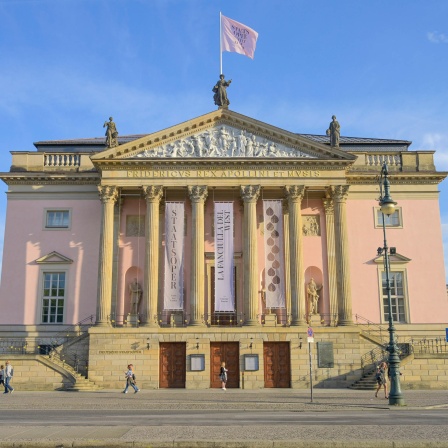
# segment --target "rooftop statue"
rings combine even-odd
[[[226,89],[230,84],[233,80],[225,81],[225,77],[222,73],[219,79],[215,85],[212,90],[214,93],[214,100],[215,104],[221,108],[227,108],[230,103],[228,99]]]
[[[106,120],[102,128],[107,127],[105,135],[106,135],[106,143],[105,141],[106,146],[110,148],[118,146],[118,132],[116,128],[116,124],[113,122],[113,118],[111,116],[108,123]]]
[[[336,119],[335,115],[332,116],[332,121],[329,126],[329,130],[327,128],[326,135],[330,137],[330,146],[333,147],[339,147],[340,129],[340,125]]]

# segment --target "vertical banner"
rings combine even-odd
[[[184,247],[184,203],[174,202],[166,202],[165,215],[165,268],[164,291],[164,310],[183,310],[183,295]]]
[[[265,264],[265,276],[266,308],[285,308],[285,289],[284,262],[283,219],[282,201],[278,200],[263,200],[264,226]]]
[[[215,311],[229,311],[233,312],[235,310],[234,291],[234,250],[233,227],[233,202],[214,202],[214,218],[215,240]]]

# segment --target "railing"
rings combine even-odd
[[[355,317],[357,326],[363,326],[362,330],[375,337],[381,341],[384,344],[388,341],[388,330],[383,326],[379,324],[370,321],[362,316],[356,314]]]
[[[434,339],[424,339],[417,341],[411,340],[412,348],[414,353],[419,354],[448,354],[448,344],[445,339],[441,338],[436,338]]]
[[[337,326],[338,324],[338,317],[339,317],[337,313],[319,313],[316,315],[320,317],[320,322],[322,325],[333,326]],[[305,318],[306,322],[310,326],[312,317],[315,314],[307,314]]]
[[[282,308],[275,309],[269,309],[258,317],[261,319],[261,324],[267,326],[271,325],[290,326],[291,322],[291,316],[286,309]]]
[[[73,325],[68,326],[64,329],[53,335],[49,337],[51,345],[55,347],[63,344],[70,340],[80,336],[86,333],[89,328],[94,325],[95,321],[95,315],[90,315],[77,323]]]
[[[44,155],[44,167],[56,167],[67,168],[71,167],[76,168],[80,166],[81,162],[81,154],[61,153],[49,153]]]
[[[371,166],[376,166],[380,167],[386,162],[388,166],[392,166],[401,167],[402,163],[400,154],[386,154],[370,153],[366,155],[366,165]]]
[[[222,327],[235,326],[244,326],[244,313],[228,312],[215,312],[213,313],[203,315],[203,321],[206,325],[211,326],[218,326]]]
[[[166,310],[159,313],[156,317],[159,327],[185,327],[189,324],[190,320],[190,314],[185,312],[181,310]]]

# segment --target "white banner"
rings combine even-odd
[[[234,294],[234,250],[233,227],[233,202],[215,202],[214,207],[215,252],[215,311],[235,311]]]
[[[265,288],[266,308],[285,308],[284,265],[283,219],[282,201],[278,200],[263,200],[264,224],[265,262]]]
[[[235,52],[246,56],[253,59],[258,35],[256,31],[241,23],[227,17],[221,15],[221,39],[222,51]]]
[[[184,203],[174,202],[166,202],[165,213],[165,268],[164,291],[164,310],[183,310],[184,301],[183,294],[184,283],[183,279],[184,265]]]

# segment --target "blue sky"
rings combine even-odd
[[[255,29],[260,34],[254,60],[232,53],[223,53],[223,71],[232,84],[228,91],[232,110],[293,132],[323,134],[333,114],[337,115],[342,135],[411,140],[413,150],[437,150],[435,161],[439,171],[448,171],[448,2],[444,0],[344,1],[316,0],[0,0],[0,128],[1,134],[0,171],[9,171],[12,150],[32,151],[34,141],[102,136],[104,120],[113,115],[119,134],[150,133],[214,110],[212,88],[219,76],[219,12]],[[448,180],[439,185],[446,261],[448,267]],[[4,229],[6,185],[0,185],[0,235]]]

